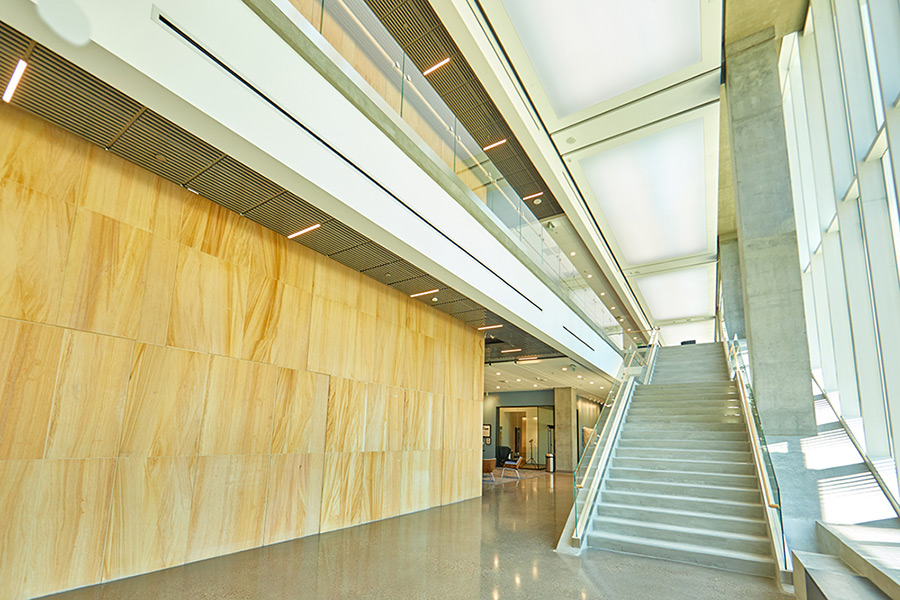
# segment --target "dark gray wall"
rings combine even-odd
[[[499,437],[499,428],[497,420],[497,407],[538,406],[554,406],[554,394],[552,389],[518,392],[500,392],[485,395],[483,406],[483,424],[491,424],[491,445],[483,445],[483,458],[495,458]]]

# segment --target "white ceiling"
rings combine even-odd
[[[504,0],[503,4],[555,114],[559,117],[566,117],[699,63],[701,59],[700,0],[631,0],[627,2],[600,2],[593,0],[550,2],[543,0]]]
[[[632,0],[628,2],[599,2],[595,0],[482,0],[478,2],[547,130],[588,208],[654,324],[670,333],[662,338],[668,343],[679,343],[689,332],[699,342],[713,340],[716,280],[719,131],[719,69],[721,62],[723,0]]]
[[[486,393],[517,391],[529,391],[568,387],[576,388],[580,395],[595,401],[605,399],[613,379],[609,376],[589,369],[567,358],[554,358],[530,363],[518,364],[514,362],[496,363],[485,366],[484,388]]]

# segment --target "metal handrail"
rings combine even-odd
[[[590,511],[599,489],[605,467],[608,462],[630,397],[634,390],[636,376],[627,374],[637,358],[641,365],[648,368],[644,375],[649,375],[649,370],[652,366],[652,360],[655,356],[655,348],[658,341],[658,330],[654,330],[650,342],[650,351],[646,360],[634,350],[627,364],[622,367],[621,384],[612,403],[608,404],[609,410],[618,410],[614,417],[608,417],[601,432],[597,434],[597,426],[603,415],[602,411],[591,434],[591,440],[597,439],[589,459],[584,454],[576,467],[576,474],[587,458],[587,467],[581,481],[576,483],[576,490],[583,489],[591,471],[591,466],[596,461],[597,469],[587,489],[582,506],[586,507],[579,515],[577,511],[577,501],[575,508],[575,524],[573,537],[580,540],[589,521]],[[606,434],[606,443],[601,446],[600,442]]]
[[[755,425],[751,423],[752,415],[748,396],[747,396],[745,383],[738,362],[735,346],[731,344],[726,344],[731,359],[734,366],[735,376],[738,381],[738,387],[745,419],[750,435],[752,445],[754,449],[753,454],[757,469],[757,473],[762,483],[766,502],[769,507],[777,509],[781,507],[775,502],[773,493],[768,479],[765,475],[767,470],[762,461],[762,451],[759,441]]]
[[[842,415],[838,411],[828,394],[818,380],[813,372],[811,376],[813,382],[819,390],[848,436],[851,442],[870,471],[890,504],[897,515],[900,516],[900,505],[891,492],[877,470],[874,464],[864,450]]]

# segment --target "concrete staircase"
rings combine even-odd
[[[650,385],[638,386],[626,416],[594,510],[588,536],[587,547],[625,552],[771,577],[776,571],[749,440],[735,384],[729,380],[724,351],[721,343],[661,348]]]

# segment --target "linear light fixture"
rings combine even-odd
[[[516,348],[512,349],[509,349],[501,350],[501,353],[509,353],[520,352],[523,350],[520,348]]]
[[[446,65],[450,61],[450,57],[447,57],[424,71],[422,74],[426,76],[433,72],[442,66]]]
[[[539,193],[532,194],[521,199],[525,201],[537,198],[542,196],[544,192],[537,192]]]
[[[431,294],[434,294],[440,291],[439,289],[431,289],[433,290],[429,290],[413,294],[410,295],[410,298],[414,298]]]
[[[498,329],[503,327],[503,325],[501,324],[494,324],[496,325],[491,325],[479,327],[478,326],[477,330],[485,330]]]
[[[483,150],[486,151],[497,147],[506,143],[507,139],[505,138],[501,140],[484,147]]]
[[[528,358],[520,359],[516,360],[517,365],[529,364],[533,364],[541,362],[537,357],[532,357]]]
[[[20,59],[17,64],[5,90],[2,97],[4,102],[9,103],[20,81],[27,66],[25,61]]]
[[[315,224],[294,233],[287,236],[288,239],[292,239],[304,234],[313,231],[321,226],[320,222]]]

